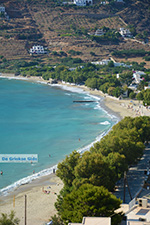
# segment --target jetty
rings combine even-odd
[[[72,102],[77,103],[84,103],[95,102],[97,101],[91,100],[75,100]]]

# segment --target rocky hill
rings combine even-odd
[[[60,60],[64,57],[69,56],[71,51],[75,51],[73,57],[77,57],[80,58],[86,62],[89,61],[98,60],[107,57],[109,57],[114,50],[131,49],[144,49],[150,52],[150,45],[134,41],[121,39],[119,42],[115,43],[110,41],[101,42],[97,43],[86,34],[104,26],[119,31],[120,27],[130,27],[136,35],[141,34],[138,36],[145,34],[149,38],[150,25],[149,20],[150,11],[149,0],[137,1],[127,1],[123,4],[115,3],[112,2],[106,5],[102,5],[99,0],[95,0],[93,6],[81,7],[68,5],[64,5],[62,1],[42,0],[1,0],[0,6],[1,5],[5,6],[7,14],[9,15],[10,19],[6,19],[1,14],[0,21],[0,55],[8,59],[21,59],[30,60],[33,56],[29,56],[29,50],[32,45],[36,44],[40,44],[48,48],[48,54],[40,57],[52,64]]]

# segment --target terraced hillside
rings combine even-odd
[[[47,0],[7,0],[1,0],[6,9],[7,12],[11,19],[9,20],[0,19],[0,55],[1,55],[8,59],[32,59],[28,52],[30,47],[34,44],[41,44],[48,48],[48,54],[43,56],[53,62],[54,62],[63,57],[63,55],[54,55],[53,52],[58,52],[62,51],[69,56],[69,50],[74,50],[80,52],[80,56],[73,56],[78,57],[85,61],[91,61],[101,59],[110,55],[113,50],[132,49],[130,48],[150,50],[150,47],[137,42],[132,42],[127,40],[123,40],[116,44],[110,42],[102,43],[97,43],[91,40],[90,36],[85,35],[103,26],[110,27],[108,28],[119,30],[120,27],[125,27],[129,20],[124,16],[128,12],[125,6],[103,6],[98,4],[99,0],[95,1],[96,5],[92,7],[80,7],[66,6],[57,1]],[[92,51],[95,54],[91,54]]]

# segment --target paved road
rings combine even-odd
[[[150,162],[150,144],[149,144],[144,151],[144,152],[143,156],[139,162],[136,166],[132,166],[129,170],[127,174],[127,179],[132,197],[133,198],[134,198],[141,188],[144,183],[144,181],[147,177],[144,173],[145,170],[147,170],[147,167],[150,167],[149,160]],[[118,185],[118,190],[114,193],[116,196],[116,197],[121,199],[122,201],[124,198],[124,182],[122,178],[120,182]],[[129,203],[131,200],[128,190],[127,186],[126,185],[125,192],[125,202],[122,203]],[[146,190],[144,194],[146,194],[150,193],[150,190]],[[142,197],[141,195],[140,197]]]

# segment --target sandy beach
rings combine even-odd
[[[5,213],[9,214],[12,209],[16,212],[16,217],[20,219],[20,225],[24,225],[25,223],[25,194],[27,197],[27,224],[32,225],[30,224],[42,225],[49,221],[50,218],[57,212],[54,206],[54,204],[61,189],[62,189],[63,185],[62,181],[54,174],[51,174],[51,175],[38,179],[29,184],[21,186],[16,190],[14,192],[7,196],[3,197],[0,198],[0,214]]]
[[[50,217],[57,213],[55,209],[54,204],[57,198],[58,193],[59,193],[63,186],[62,181],[54,174],[52,174],[41,178],[34,181],[30,184],[23,185],[16,190],[12,193],[4,197],[0,197],[0,213],[10,213],[11,210],[14,210],[16,212],[16,216],[20,219],[20,225],[24,225],[25,197],[26,194],[27,198],[27,224],[31,225],[32,224],[40,225],[44,224],[49,221]],[[147,115],[145,116],[150,116],[150,109],[147,109],[140,104],[139,101],[132,100],[119,100],[103,94],[102,91],[92,90],[84,86],[80,87],[92,95],[103,96],[103,101],[99,104],[107,111],[116,114],[120,119],[126,117],[124,116],[129,116],[133,117]],[[2,74],[0,75],[8,78],[23,79],[33,82],[48,82],[39,77],[31,77],[25,78],[21,76],[14,77],[14,74]]]

